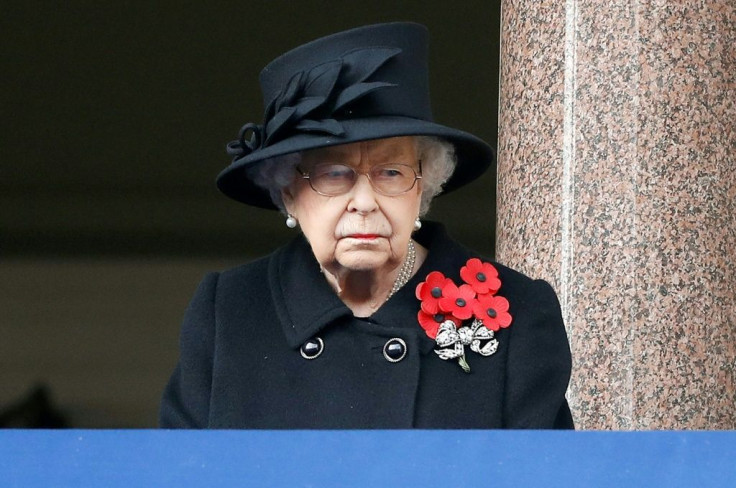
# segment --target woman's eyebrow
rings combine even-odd
[[[376,150],[372,159],[377,160],[395,160],[398,158],[408,158],[409,156],[406,151],[404,151],[402,145],[396,145],[394,146],[385,146],[381,148]]]

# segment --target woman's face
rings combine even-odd
[[[312,150],[304,152],[299,168],[302,172],[311,174],[317,164],[338,163],[352,167],[359,173],[353,187],[344,194],[336,196],[324,196],[313,190],[308,180],[297,176],[292,184],[283,190],[283,198],[287,211],[297,219],[302,230],[309,242],[315,256],[322,267],[333,273],[338,273],[343,270],[362,271],[392,270],[404,261],[415,220],[419,214],[421,190],[421,179],[406,193],[390,196],[376,192],[366,174],[378,165],[391,164],[406,164],[419,173],[416,146],[414,137],[397,137],[348,144]]]

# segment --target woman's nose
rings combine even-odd
[[[348,210],[363,213],[371,212],[378,207],[376,197],[376,193],[367,175],[358,173],[356,181],[350,193],[350,199],[348,205]]]

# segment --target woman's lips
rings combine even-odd
[[[377,234],[352,234],[345,237],[359,239],[365,239],[369,240],[376,239],[382,237],[381,235]]]

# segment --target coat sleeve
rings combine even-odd
[[[509,328],[510,333],[504,408],[505,428],[542,429],[554,428],[569,429],[575,428],[565,396],[571,372],[571,355],[558,300],[551,286],[543,280],[533,281],[526,294],[526,298],[520,305],[526,310],[518,312],[519,320]]]
[[[179,361],[163,393],[159,416],[159,425],[163,428],[207,428],[209,413],[209,404],[212,381],[215,327],[215,298],[219,274],[211,273],[203,279],[188,307],[182,324],[180,342],[180,356]]]

